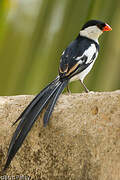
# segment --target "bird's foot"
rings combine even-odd
[[[67,86],[67,93],[70,94],[71,94],[71,92],[68,85]]]

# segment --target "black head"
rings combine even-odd
[[[98,20],[89,20],[88,22],[84,24],[81,30],[83,30],[91,26],[97,26],[99,29],[103,31],[105,26],[106,26],[106,23],[103,22]]]

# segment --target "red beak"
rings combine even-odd
[[[105,31],[111,31],[113,29],[107,24],[106,24],[103,29],[103,33]]]

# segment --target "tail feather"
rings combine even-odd
[[[44,126],[46,126],[49,120],[55,105],[57,100],[59,97],[59,96],[66,86],[67,86],[68,82],[69,81],[66,81],[62,83],[59,87],[58,91],[56,91],[50,100],[49,104],[45,113],[44,116],[43,123],[44,121]]]
[[[33,108],[32,111],[31,111],[22,119],[21,120],[13,135],[13,137],[11,141],[11,143],[9,147],[8,154],[9,155],[11,149],[13,144],[14,144],[18,135],[21,130],[22,129],[26,126],[24,125],[27,124],[29,125],[31,121],[37,120],[36,119],[39,115],[39,114],[47,103],[50,98],[55,91],[56,91],[57,87],[58,86],[54,87],[54,90],[52,89],[49,90],[46,96],[46,93],[44,98],[44,95],[43,98],[38,101]]]
[[[12,125],[13,126],[22,118],[24,118],[31,110],[37,102],[41,99],[43,95],[47,92],[51,85],[58,81],[58,77],[59,79],[58,75],[57,78],[49,84],[36,96],[35,97],[29,104],[17,119]]]
[[[19,149],[28,133],[32,127],[37,118],[44,107],[46,106],[50,99],[55,93],[60,86],[61,88],[61,82],[58,80],[50,84],[47,90],[45,88],[45,92],[42,91],[43,95],[41,97],[41,93],[37,96],[39,100],[36,101],[36,98],[35,100],[36,102],[33,101],[34,105],[34,107],[31,103],[32,107],[33,108],[29,109],[29,112],[26,110],[27,113],[24,113],[24,117],[23,115],[22,118],[20,122],[13,135],[11,142],[9,146],[8,153],[8,157],[5,165],[4,170],[8,167],[13,158]]]
[[[21,115],[20,116],[17,120],[18,121],[21,116],[21,120],[16,129],[13,135],[10,145],[9,144],[8,154],[9,156],[9,153],[13,144],[14,144],[17,136],[20,131],[24,126],[26,121],[28,121],[27,115],[29,115],[30,111],[33,115],[34,114],[34,110],[36,114],[37,103],[39,102],[38,106],[38,110],[40,110],[40,105],[41,107],[45,100],[45,94],[46,96],[48,95],[54,90],[50,89],[52,90],[49,89],[53,87],[54,88],[56,87],[57,89],[56,83],[60,83],[59,82],[57,78],[45,88],[33,99],[23,112],[25,111],[25,113]]]

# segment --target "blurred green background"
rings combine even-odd
[[[107,22],[113,29],[113,31],[104,33],[99,40],[100,44],[100,51],[99,56],[91,72],[85,79],[85,83],[90,90],[97,91],[112,91],[120,88],[120,0],[49,0],[1,0],[0,3],[0,95],[34,94],[38,93],[40,90],[56,77],[58,70],[59,60],[62,52],[73,39],[75,39],[79,32],[82,25],[89,19],[98,19]],[[72,92],[82,92],[83,90],[79,82],[73,82],[70,86]]]

